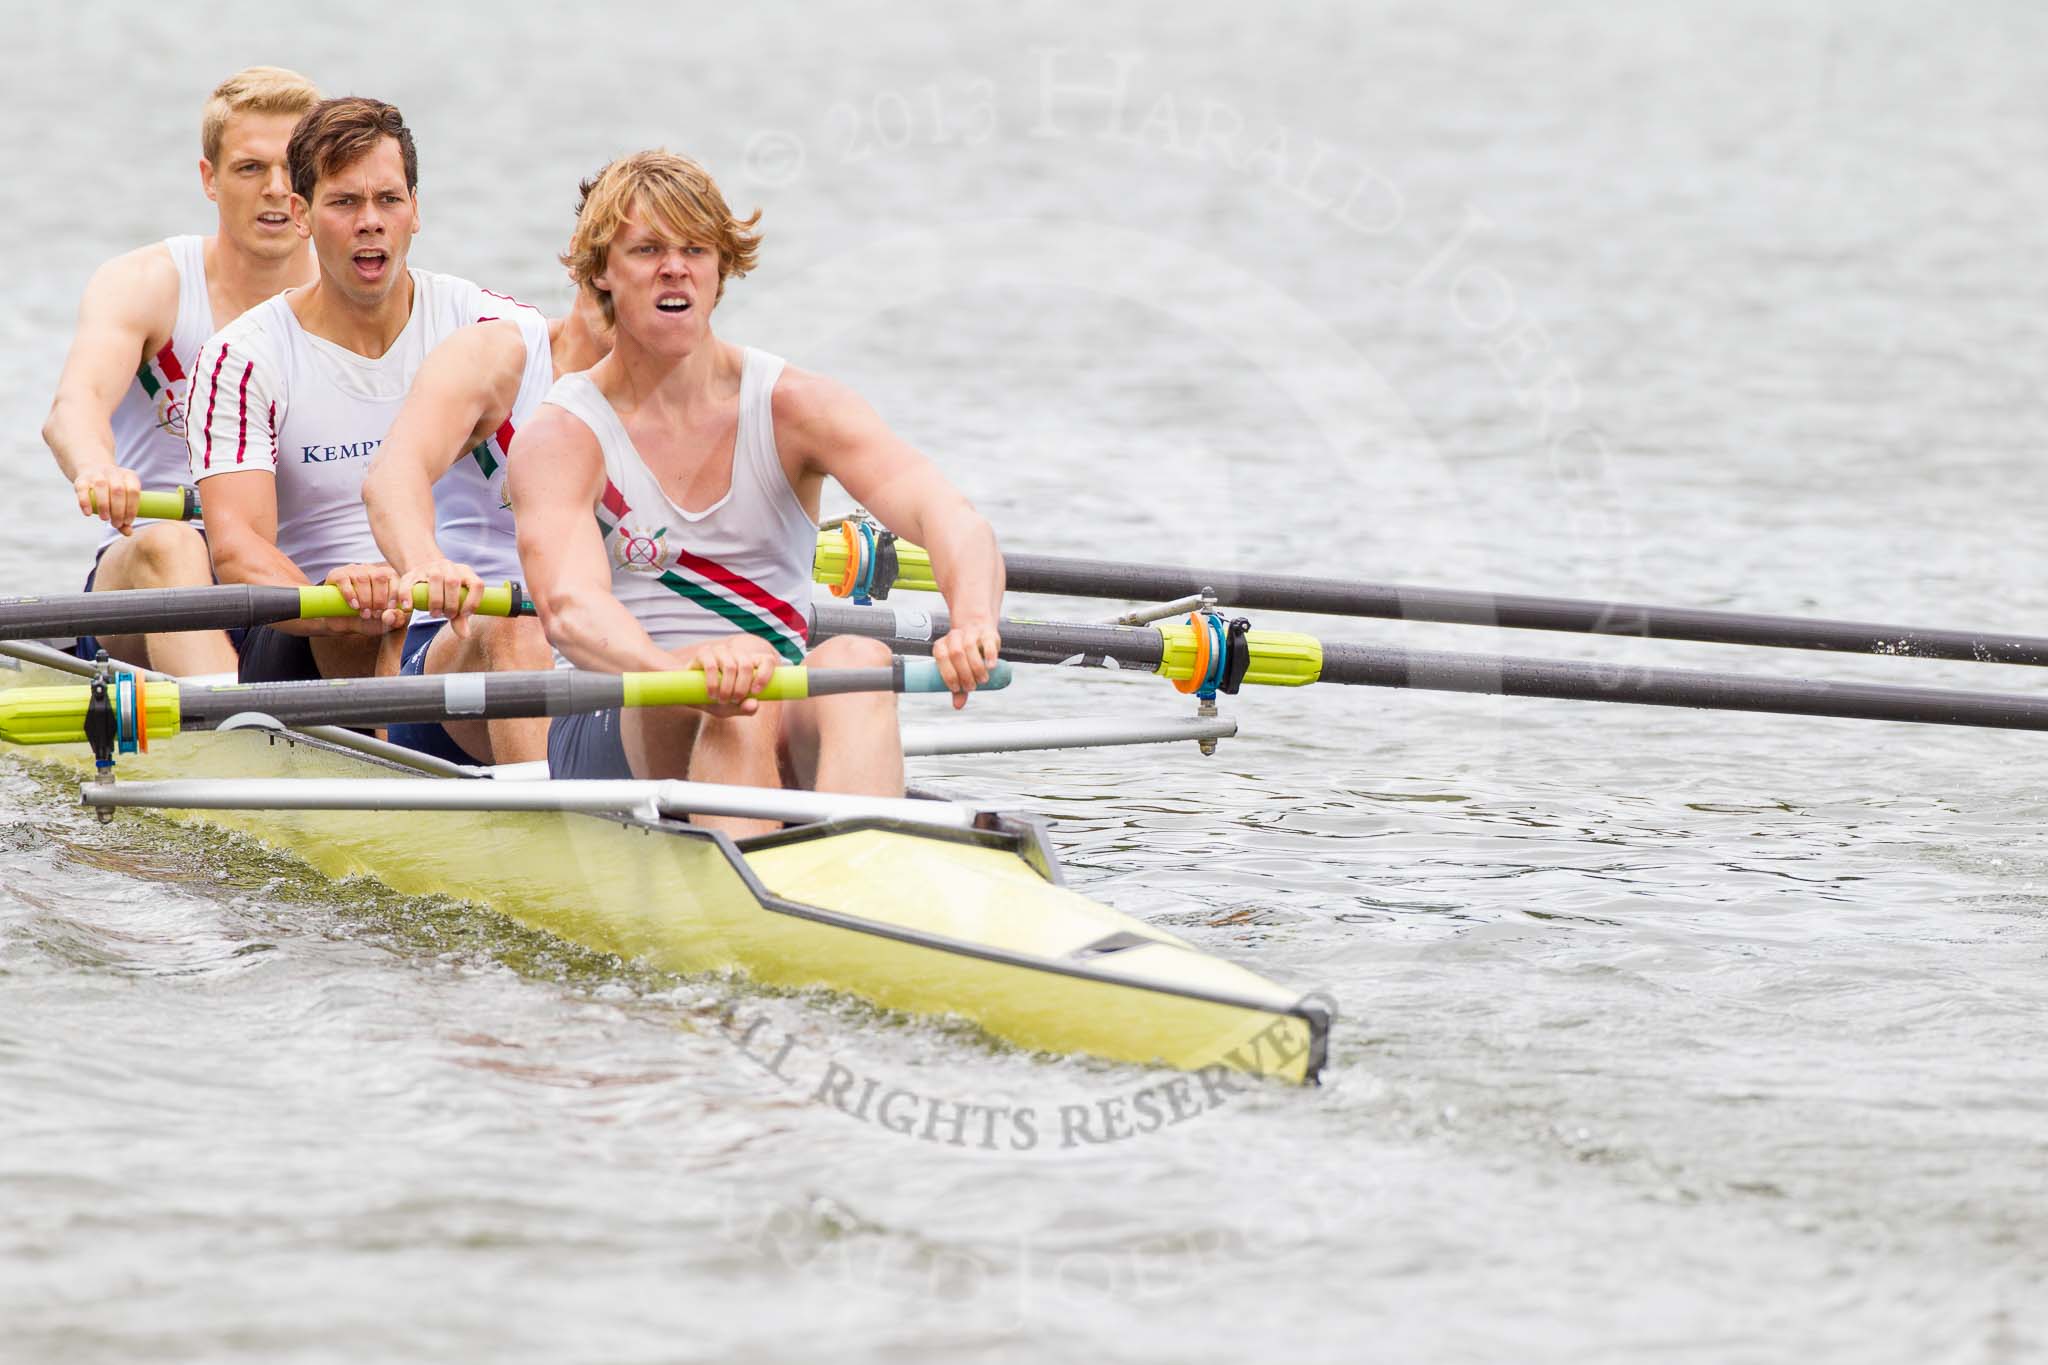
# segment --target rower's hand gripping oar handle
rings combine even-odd
[[[486,589],[474,610],[475,615],[494,617],[515,617],[536,615],[534,604],[526,597],[520,584],[509,581]],[[324,584],[300,588],[300,619],[326,619],[352,617],[359,613],[347,603],[339,588]],[[424,611],[429,608],[429,590],[426,584],[416,584],[413,593],[413,610]]]
[[[895,656],[892,666],[901,674],[902,684],[898,690],[907,693],[944,693],[949,691],[936,661],[928,657]],[[989,665],[989,675],[986,681],[977,685],[974,690],[984,691],[1006,689],[1013,681],[1013,667],[1006,661],[998,660]]]
[[[859,691],[892,691],[900,693],[937,693],[949,691],[935,661],[930,658],[895,656],[887,668],[842,668],[814,670],[799,666],[776,667],[765,687],[749,695],[757,700],[789,700]],[[625,706],[702,705],[709,703],[708,681],[700,669],[622,674]],[[976,690],[998,690],[1011,685],[1013,668],[1006,660],[992,664],[989,678]]]
[[[169,489],[142,491],[138,498],[137,518],[177,521],[198,520],[201,510],[197,490],[187,485]],[[515,617],[537,614],[518,584],[509,582],[485,590],[482,600],[475,609],[476,616]],[[338,589],[324,585],[302,588],[300,619],[333,619],[358,615],[355,609],[349,607]],[[414,586],[413,610],[428,610],[428,590],[424,584]],[[88,498],[95,512],[99,511],[96,490]]]
[[[200,504],[196,490],[188,485],[171,489],[143,491],[139,494],[136,518],[172,521],[194,521],[200,517]],[[96,489],[88,495],[93,514],[99,514]]]

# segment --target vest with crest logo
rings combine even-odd
[[[606,482],[594,509],[612,571],[612,591],[662,648],[674,650],[740,632],[759,636],[793,665],[805,658],[816,529],[784,473],[775,442],[771,396],[785,362],[749,347],[744,356],[730,483],[724,495],[702,511],[688,511],[671,501],[640,455],[610,402],[584,373],[558,379],[545,400],[575,416],[592,431],[602,451]]]

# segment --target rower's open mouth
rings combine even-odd
[[[367,248],[356,251],[352,256],[352,263],[358,274],[368,278],[376,278],[383,274],[389,262],[389,253],[383,249]]]
[[[257,220],[264,225],[271,227],[289,225],[290,221],[289,215],[282,211],[267,211],[257,215]]]
[[[667,295],[656,298],[656,310],[671,314],[680,314],[688,311],[692,306],[688,298],[678,295]]]

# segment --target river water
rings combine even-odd
[[[1377,1359],[2026,1362],[2048,1354],[2048,809],[2029,736],[1412,693],[1308,689],[1225,702],[1244,730],[1210,760],[1182,750],[927,761],[919,777],[1050,816],[1075,886],[1340,1005],[1327,1083],[1240,1095],[1164,1132],[1111,1144],[970,1155],[854,1120],[745,1062],[713,1022],[729,983],[671,979],[569,948],[470,909],[323,881],[250,845],[140,817],[96,826],[40,768],[0,764],[0,1359],[49,1360]],[[760,270],[728,291],[720,331],[850,381],[979,501],[1014,548],[1958,626],[2040,629],[2048,316],[2048,104],[2037,66],[2048,18],[2031,4],[1498,4],[739,7],[722,16],[655,4],[525,12],[485,3],[310,15],[271,5],[35,7],[15,17],[4,165],[17,252],[0,333],[0,442],[18,493],[0,557],[9,591],[72,589],[92,545],[36,437],[85,275],[117,250],[210,223],[193,171],[198,101],[227,70],[265,60],[401,104],[420,138],[424,227],[413,258],[554,308],[576,181],[613,153],[659,143],[700,156],[768,230]],[[753,1002],[847,1067],[930,1094],[1043,1108],[1156,1083],[1148,1072],[1031,1059],[826,999]],[[1267,616],[1340,639],[2035,692],[2024,670]],[[1064,673],[1032,675],[979,713],[1176,715],[1186,703],[1154,682]]]

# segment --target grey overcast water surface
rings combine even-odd
[[[154,818],[94,825],[35,766],[0,760],[0,1358],[12,1360],[1590,1360],[2027,1362],[2048,1353],[2048,855],[2041,736],[1313,688],[1228,702],[1244,733],[1210,760],[1184,750],[923,762],[919,776],[1050,816],[1077,887],[1342,1007],[1326,1085],[1233,1096],[1160,1133],[1066,1146],[1059,1111],[1160,1085],[1157,1073],[1027,1058],[830,1001],[740,996],[814,1058],[925,1098],[1030,1109],[1042,1140],[1023,1153],[964,1150],[847,1116],[745,1060],[712,1023],[727,983],[658,978],[448,902],[405,900]],[[73,590],[93,546],[36,436],[87,273],[116,250],[211,223],[193,171],[199,98],[227,70],[266,60],[402,104],[420,138],[424,225],[413,259],[555,308],[576,181],[612,153],[658,143],[700,156],[768,231],[760,270],[728,291],[720,332],[851,381],[983,506],[1013,548],[1950,625],[2048,631],[2042,552],[2048,373],[2048,16],[2035,4],[886,6],[35,6],[12,16],[4,166],[13,267],[0,320],[0,446],[15,493],[0,552],[7,591]],[[1349,640],[2039,692],[2042,675],[2018,669],[1266,616]],[[1178,714],[1187,703],[1156,681],[1038,672],[973,714]]]

